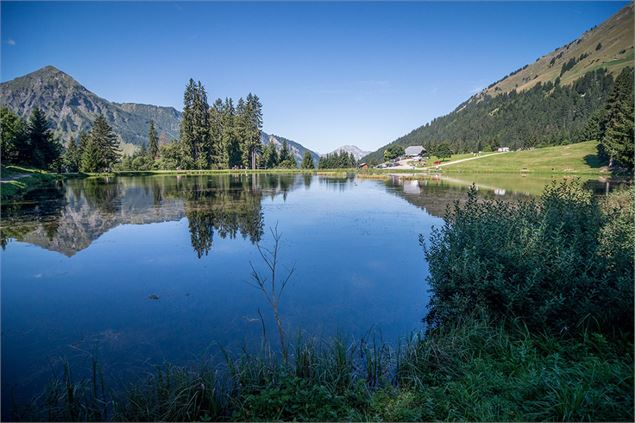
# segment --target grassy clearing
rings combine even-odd
[[[41,170],[16,166],[3,166],[0,171],[2,181],[0,184],[0,198],[3,200],[8,200],[22,195],[31,190],[44,186],[61,178],[61,175]]]
[[[609,171],[606,165],[597,155],[597,142],[593,141],[560,146],[538,148],[531,150],[516,152],[512,152],[446,166],[441,169],[445,173],[501,173],[564,174],[608,175]]]

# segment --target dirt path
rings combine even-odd
[[[414,168],[406,163],[413,160],[411,159],[403,159],[398,162],[398,166],[388,167],[385,169],[392,170],[402,170],[406,169],[413,170],[430,170],[442,167],[456,164],[461,163],[466,161],[475,160],[496,155],[505,154],[504,152],[497,152],[489,154],[466,158],[444,163],[438,165],[428,166],[420,168]]]

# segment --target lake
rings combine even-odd
[[[418,235],[429,236],[432,226],[440,226],[445,208],[464,196],[472,181],[478,182],[482,196],[514,200],[538,193],[551,178],[470,177],[458,176],[412,180],[389,178],[384,180],[295,174],[230,174],[213,176],[165,176],[71,179],[50,188],[31,192],[19,202],[2,204],[2,398],[5,405],[12,395],[21,400],[38,392],[64,359],[70,362],[77,378],[89,369],[90,357],[96,355],[107,374],[118,380],[146,371],[150,365],[163,363],[192,364],[219,356],[221,347],[236,351],[242,348],[257,349],[262,337],[261,312],[267,332],[277,342],[271,309],[262,293],[251,285],[251,263],[257,271],[266,271],[256,245],[272,248],[272,230],[276,225],[281,235],[280,272],[296,269],[281,299],[281,316],[290,340],[298,336],[341,337],[350,341],[374,334],[393,344],[415,330],[421,330],[429,294],[426,285],[427,268]],[[606,188],[601,182],[588,184],[600,193]]]

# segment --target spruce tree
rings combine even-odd
[[[309,151],[305,151],[302,162],[301,167],[303,169],[311,169],[311,170],[315,168],[313,158]]]
[[[246,117],[244,131],[245,140],[243,154],[243,163],[248,167],[256,168],[256,156],[262,151],[261,134],[261,130],[263,121],[262,116],[262,104],[257,96],[249,93],[246,102]]]
[[[27,160],[28,163],[39,168],[47,168],[60,158],[62,151],[61,144],[54,138],[45,116],[38,107],[32,111],[28,126],[28,136],[29,140],[30,156]]]
[[[242,96],[238,101],[236,105],[234,123],[234,130],[239,146],[242,166],[246,168],[250,166],[250,159],[247,134],[248,118],[248,113],[246,104]]]
[[[262,164],[265,168],[270,169],[275,168],[279,163],[278,154],[277,150],[273,141],[270,141],[264,148],[262,154]]]
[[[103,116],[99,115],[94,121],[85,150],[82,153],[81,167],[83,171],[90,172],[109,171],[115,163],[119,160],[120,156],[119,143],[116,136],[111,127]]]
[[[219,97],[209,110],[209,149],[208,154],[211,159],[211,165],[220,168],[226,167],[222,148],[223,132],[222,128],[224,108],[223,102]]]
[[[195,153],[193,159],[197,168],[202,169],[206,169],[210,168],[212,161],[212,152],[210,138],[209,115],[208,111],[209,107],[206,91],[200,80],[197,84],[194,106],[194,110],[195,122],[194,121]]]
[[[80,147],[78,142],[72,137],[66,148],[64,155],[64,166],[67,172],[75,172],[79,171],[81,155]]]
[[[156,160],[159,156],[159,142],[157,133],[155,128],[154,121],[151,120],[149,130],[148,136],[149,140],[149,147],[148,151],[151,159]]]
[[[633,163],[634,146],[635,142],[633,130],[634,126],[634,112],[633,103],[634,99],[633,74],[633,68],[625,68],[616,79],[613,89],[608,99],[603,121],[604,127],[604,133],[602,139],[602,144],[605,151],[611,159],[611,166],[615,160],[623,166],[632,169]]]
[[[222,165],[226,168],[232,168],[241,164],[242,160],[239,142],[236,132],[236,122],[235,109],[231,98],[226,98],[223,107],[221,119],[221,137]]]

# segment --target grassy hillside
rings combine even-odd
[[[585,142],[561,146],[538,148],[531,150],[507,153],[464,162],[443,167],[443,173],[454,173],[458,172],[469,173],[528,173],[551,174],[609,174],[606,164],[597,155],[597,142],[593,141]]]
[[[589,118],[605,107],[607,97],[612,89],[615,77],[627,67],[633,67],[633,4],[629,5],[605,22],[585,33],[578,39],[511,73],[461,104],[452,112],[416,129],[363,158],[362,161],[374,163],[383,161],[383,152],[388,146],[395,145],[406,147],[412,145],[422,145],[429,148],[446,141],[456,153],[484,150],[489,146],[508,146],[514,149],[579,142],[589,138],[585,131]]]
[[[615,76],[625,67],[633,64],[633,47],[634,29],[633,4],[631,3],[613,16],[608,20],[586,32],[579,38],[538,59],[535,63],[530,64],[507,76],[485,89],[481,94],[494,96],[514,90],[519,91],[527,90],[539,83],[553,82],[559,77],[562,84],[570,84],[591,70],[603,67]],[[568,64],[572,67],[565,66],[566,71],[562,73],[564,64]]]

